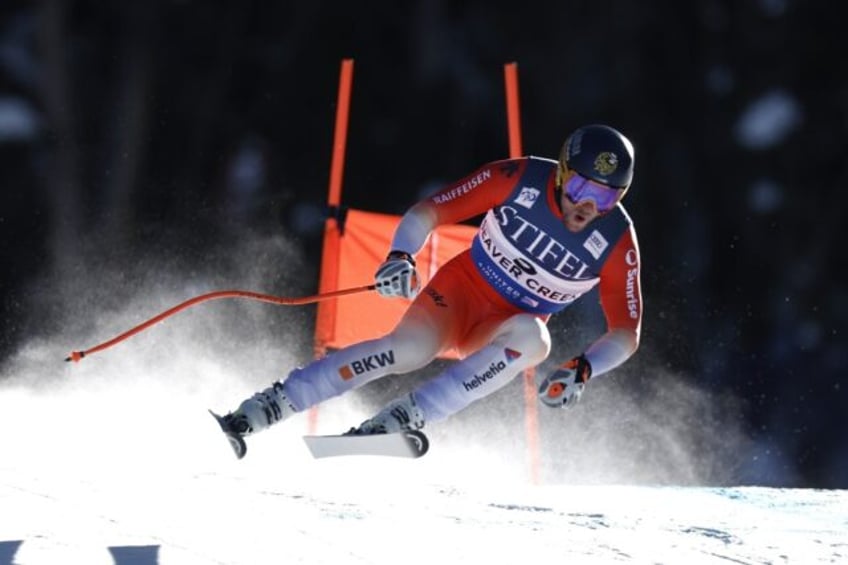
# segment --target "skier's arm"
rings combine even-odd
[[[526,165],[525,160],[503,160],[484,165],[467,176],[449,185],[434,195],[416,204],[405,213],[393,236],[391,250],[404,252],[414,256],[418,253],[432,231],[439,225],[457,223],[483,213],[502,202],[514,187],[516,175],[520,175]]]
[[[610,256],[601,271],[600,290],[601,303],[608,326],[607,332],[588,347],[584,353],[566,362],[541,382],[538,392],[540,401],[548,406],[569,408],[579,401],[587,382],[590,378],[606,373],[625,362],[638,348],[641,329],[642,307],[640,284],[640,258],[635,233],[631,227],[613,249]]]
[[[607,322],[607,331],[586,350],[584,354],[591,367],[591,373],[593,377],[607,372],[624,363],[638,348],[640,338],[642,314],[642,302],[640,284],[640,255],[634,231],[631,227],[611,251],[611,255],[601,271],[600,292],[601,303]]]

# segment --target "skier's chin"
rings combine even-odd
[[[570,231],[575,233],[581,231],[588,225],[589,219],[588,217],[578,213],[576,213],[569,217],[568,217],[564,223],[566,228]]]

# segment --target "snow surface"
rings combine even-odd
[[[280,376],[279,372],[297,361],[292,336],[305,333],[298,310],[224,303],[197,308],[77,364],[61,361],[71,350],[91,346],[208,287],[183,288],[158,270],[146,267],[135,272],[97,273],[95,280],[32,292],[46,308],[41,328],[0,367],[0,565],[83,564],[152,565],[294,563],[320,564],[517,563],[848,563],[848,492],[750,487],[702,488],[697,469],[729,467],[751,456],[743,443],[734,457],[733,424],[723,411],[713,418],[703,405],[714,400],[666,385],[651,403],[637,404],[597,386],[572,413],[546,413],[542,419],[555,418],[555,439],[544,446],[556,465],[546,465],[543,484],[530,484],[514,392],[506,390],[467,421],[457,417],[429,428],[431,451],[419,460],[360,457],[312,460],[300,436],[308,431],[309,416],[303,414],[250,439],[248,457],[237,462],[206,408],[224,411]],[[317,432],[339,432],[369,416],[374,407],[352,394],[322,404]],[[115,294],[132,280],[140,290]],[[600,425],[621,415],[611,428]]]
[[[498,446],[476,449],[434,444],[426,457],[416,460],[356,457],[312,461],[301,439],[306,420],[292,421],[251,439],[247,458],[238,462],[205,409],[207,393],[160,379],[141,383],[124,372],[110,372],[111,383],[93,378],[105,365],[91,358],[64,373],[65,382],[36,391],[11,377],[0,386],[0,410],[4,447],[0,470],[0,564],[115,563],[121,565],[303,563],[538,563],[542,559],[573,563],[848,563],[848,493],[844,491],[581,484],[532,485],[502,463],[488,457]],[[333,412],[346,412],[345,401],[336,399]]]

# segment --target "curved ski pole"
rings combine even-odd
[[[78,362],[83,358],[94,353],[108,348],[124,340],[177,313],[201,302],[224,298],[245,298],[280,305],[303,305],[357,293],[374,290],[377,286],[372,284],[303,297],[293,298],[281,297],[241,290],[230,290],[218,291],[200,295],[185,301],[169,309],[107,341],[87,349],[79,351],[74,351],[64,360],[68,362]]]

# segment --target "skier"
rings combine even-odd
[[[550,354],[551,340],[546,322],[597,284],[608,330],[584,350],[541,381],[538,392],[540,401],[551,407],[569,407],[578,401],[588,381],[624,363],[638,348],[642,313],[639,273],[640,259],[634,226],[620,203],[633,179],[634,150],[630,141],[615,128],[590,124],[574,131],[566,140],[557,160],[529,157],[491,162],[408,210],[395,231],[388,256],[375,273],[376,290],[384,297],[415,299],[395,328],[388,335],[345,347],[288,374],[287,378],[243,401],[237,409],[223,417],[224,428],[242,437],[262,430],[312,406],[387,375],[407,373],[427,365],[442,352],[454,347],[462,359],[412,392],[402,395],[348,433],[373,434],[421,429],[427,422],[440,421],[504,386],[523,370],[541,363]],[[414,257],[435,227],[442,224],[455,223],[486,213],[470,247],[444,265],[421,293]]]

